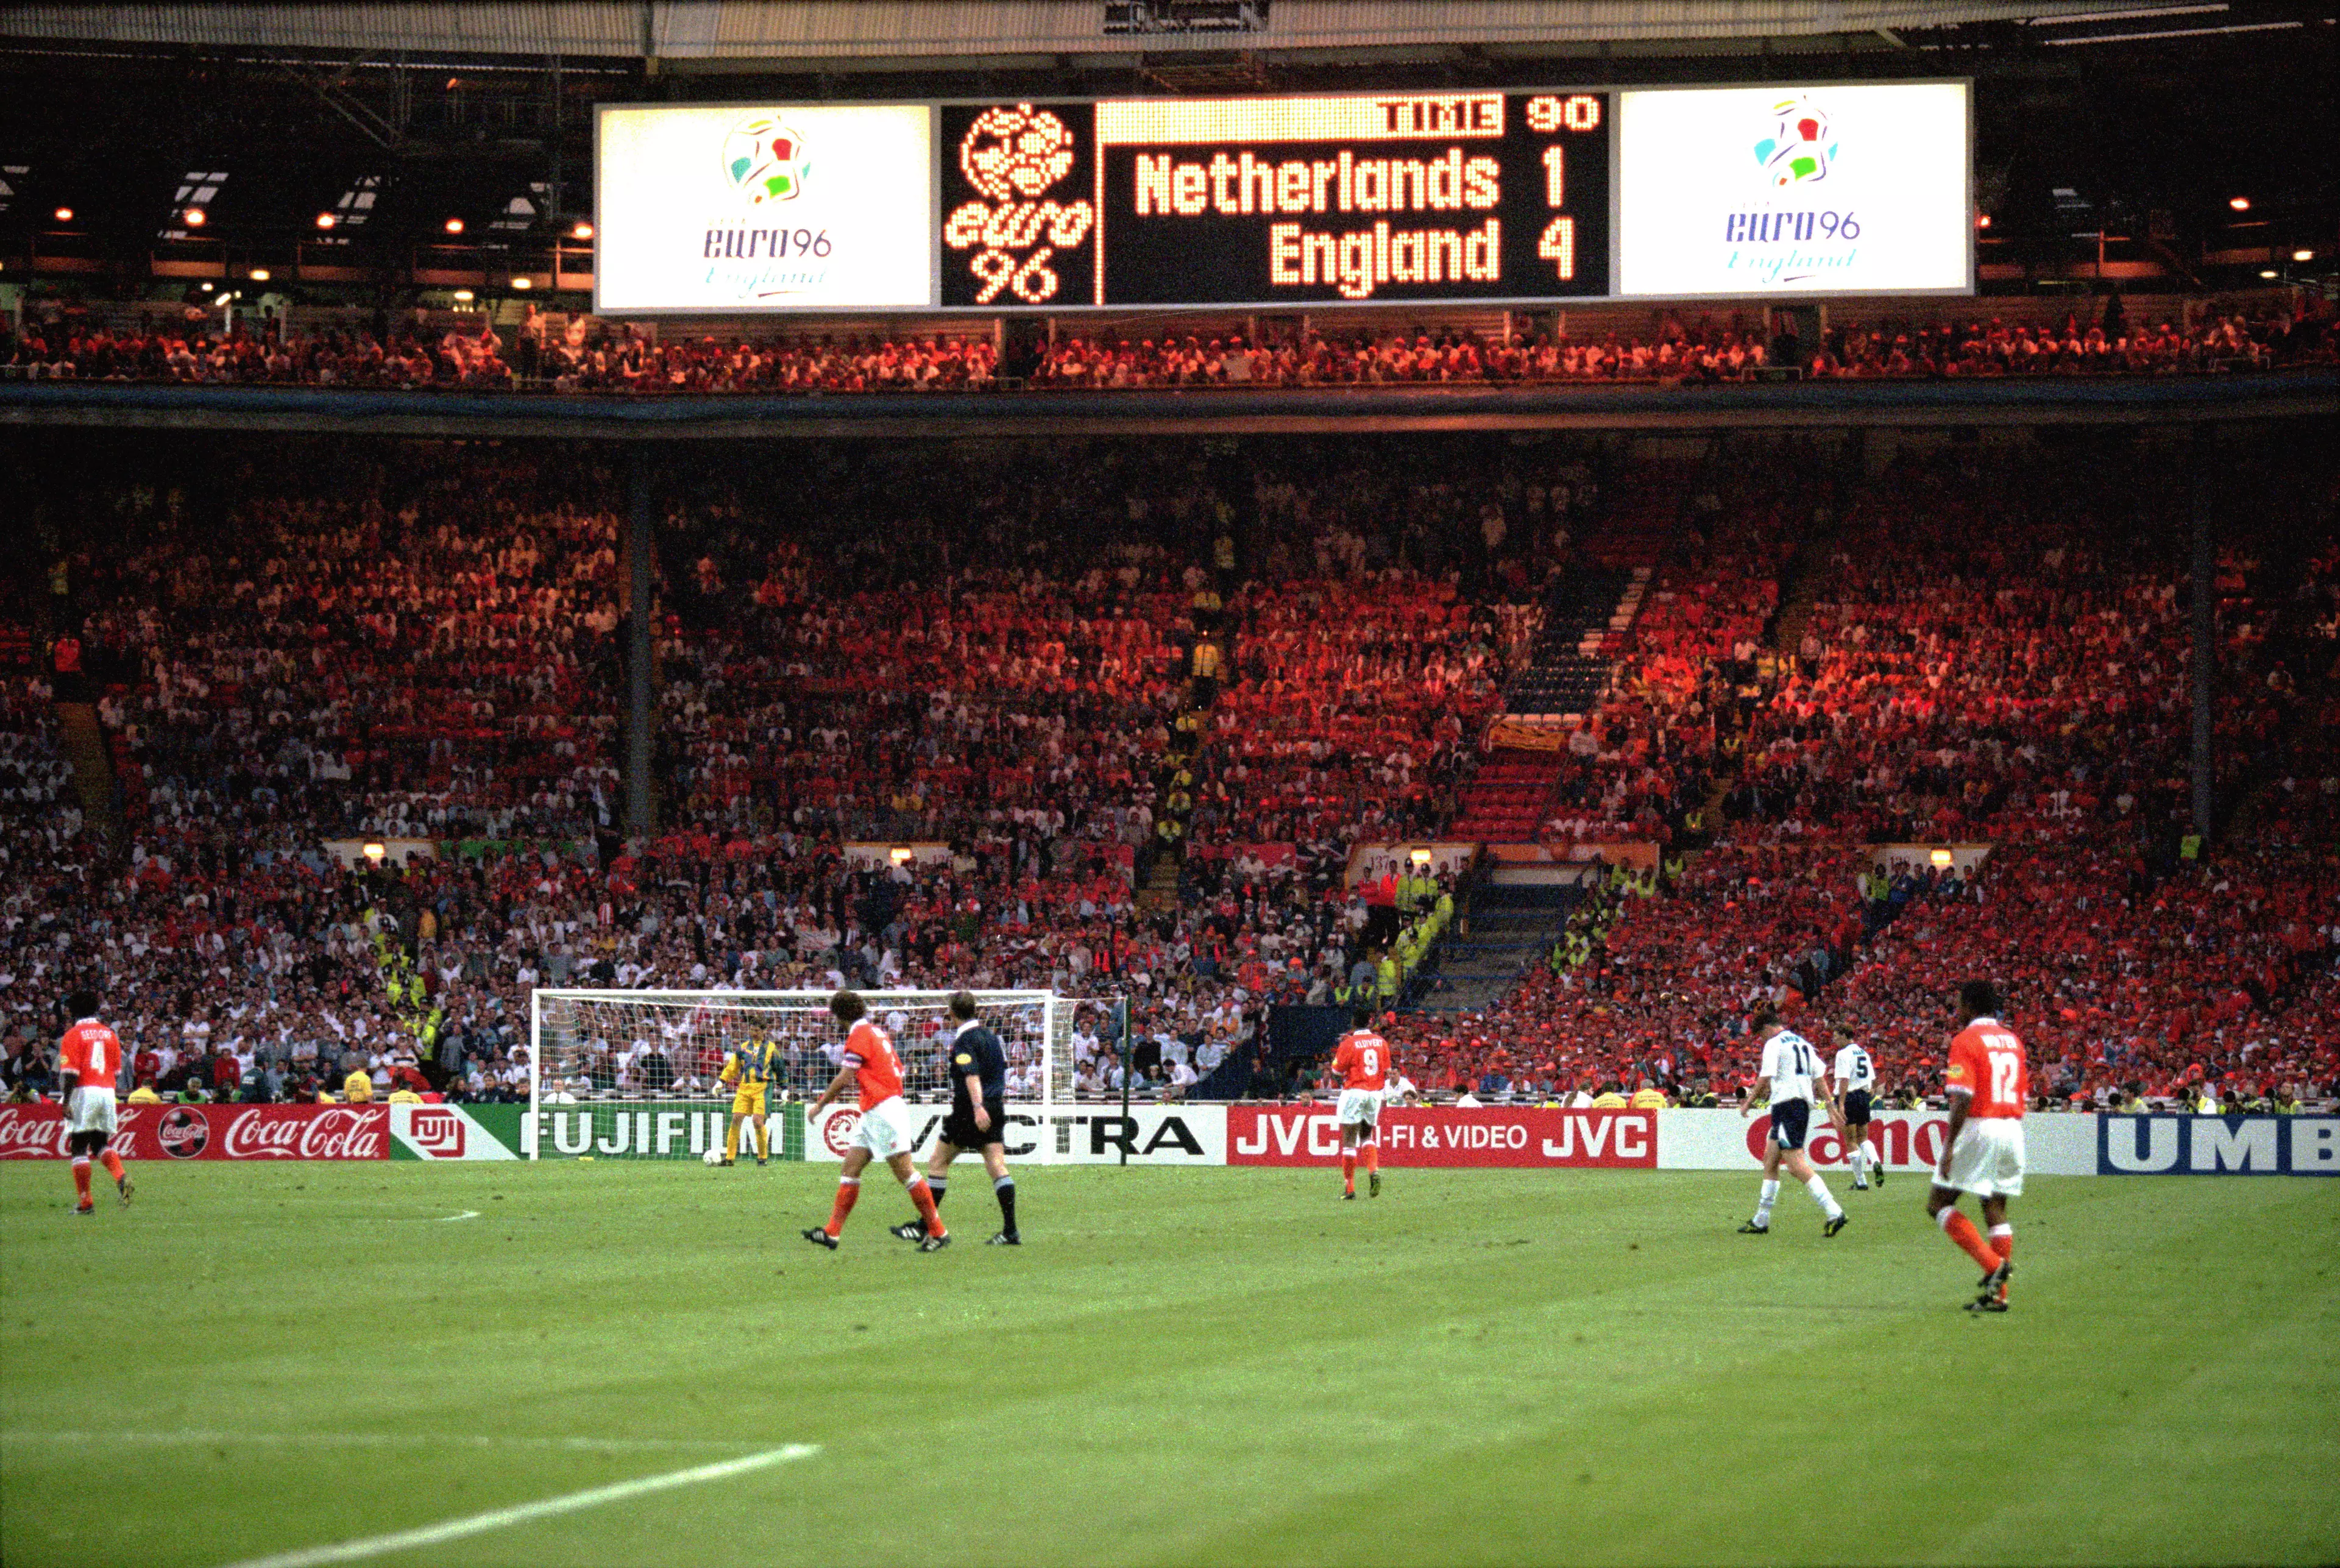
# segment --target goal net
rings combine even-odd
[[[765,1093],[770,1155],[801,1157],[804,1103],[817,1097],[838,1072],[846,1032],[828,1010],[831,992],[538,989],[532,1000],[529,1113],[521,1133],[523,1157],[697,1158],[724,1144],[733,1096],[719,1076],[727,1055],[751,1041],[777,1047]],[[1046,991],[975,991],[979,1018],[999,1037],[1008,1060],[1008,1098],[1045,1108],[1074,1099],[1073,1002]],[[904,1097],[914,1104],[949,1101],[943,1052],[955,1027],[947,1015],[947,990],[861,991],[870,1018],[891,1036],[904,1067]],[[752,1129],[742,1127],[742,1154],[749,1153]]]

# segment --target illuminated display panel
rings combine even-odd
[[[942,303],[947,306],[999,308],[1080,306],[1093,303],[1098,245],[1093,104],[945,105],[941,111],[942,211],[939,264]]]
[[[1094,105],[1100,247],[1089,303],[1106,306],[1190,303],[1309,304],[1433,299],[1531,300],[1605,295],[1609,289],[1609,97],[1589,93],[1404,93],[1281,99],[1115,101]]]
[[[1284,97],[882,104],[606,106],[599,112],[596,309],[616,312],[942,308],[1041,311],[1180,306],[1306,307],[1446,300],[1527,304],[1575,298],[1972,292],[1969,86],[1955,83],[1704,89],[1435,91]]]
[[[1619,293],[1649,296],[1972,293],[1974,233],[1969,181],[1969,85],[1955,83],[1631,91],[1617,94]]]
[[[601,108],[597,129],[595,311],[798,311],[838,307],[921,309],[934,305],[934,111],[928,105],[734,105]]]

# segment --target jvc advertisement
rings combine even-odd
[[[1656,1168],[1660,1162],[1656,1112],[1499,1107],[1473,1108],[1393,1108],[1383,1111],[1379,1130],[1383,1164],[1390,1166],[1607,1168]],[[1323,1166],[1338,1161],[1340,1139],[1333,1107],[1234,1106],[1227,1110],[1229,1165]]]

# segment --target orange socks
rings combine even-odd
[[[119,1183],[124,1176],[124,1167],[120,1158],[110,1147],[101,1152],[100,1160],[111,1178]]]
[[[1949,1238],[1970,1256],[1987,1273],[1997,1270],[2002,1256],[1986,1243],[1975,1226],[1963,1213],[1953,1207],[1941,1210],[1939,1224]]]
[[[1370,1172],[1378,1172],[1378,1143],[1363,1146],[1363,1153],[1366,1169]]]
[[[928,1236],[939,1236],[945,1234],[945,1229],[933,1196],[927,1181],[924,1177],[916,1177],[908,1186],[908,1194],[925,1223]]]
[[[858,1178],[846,1178],[841,1180],[833,1206],[832,1214],[825,1228],[832,1237],[838,1236],[859,1195],[860,1184]],[[931,1208],[930,1200],[927,1207]]]
[[[84,1157],[74,1159],[72,1163],[72,1174],[80,1204],[87,1205],[92,1201],[90,1168],[89,1161]]]
[[[1344,1181],[1344,1191],[1353,1192],[1356,1156],[1353,1150],[1344,1149],[1342,1156],[1342,1166]]]

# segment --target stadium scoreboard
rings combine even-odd
[[[597,128],[595,309],[610,313],[974,309],[1056,312],[1123,307],[1303,308],[1430,300],[1532,305],[1577,298],[1723,297],[1973,291],[1969,86],[1946,82],[1717,88],[1411,91],[1296,96],[879,104],[602,106]]]

